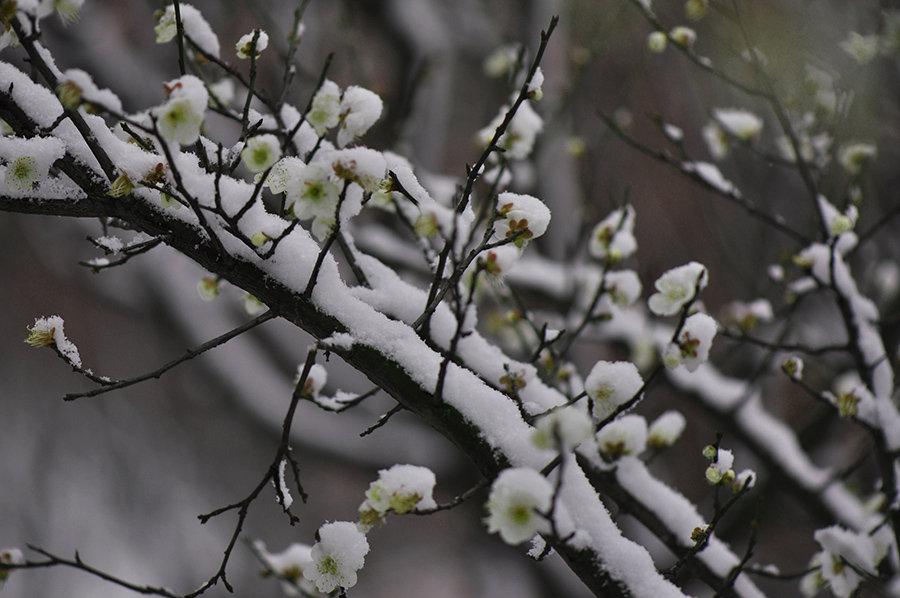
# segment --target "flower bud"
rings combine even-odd
[[[647,36],[647,46],[650,51],[654,53],[663,53],[667,47],[668,39],[665,33],[661,31],[654,31]]]
[[[707,13],[709,6],[709,0],[687,0],[684,6],[687,18],[693,21],[701,20]]]
[[[109,196],[116,198],[122,197],[131,193],[136,188],[126,173],[122,173],[114,180],[108,193]]]
[[[696,32],[692,29],[683,26],[679,26],[672,29],[670,33],[670,37],[674,42],[683,47],[688,48],[692,47],[696,40]]]
[[[257,248],[261,247],[271,240],[271,239],[266,233],[262,232],[258,232],[253,234],[250,238],[251,243]]]
[[[57,86],[57,95],[64,108],[71,110],[75,110],[80,106],[82,99],[82,94],[83,90],[74,81],[64,81]]]

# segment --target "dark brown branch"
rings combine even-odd
[[[44,561],[27,561],[22,564],[16,565],[0,564],[0,571],[39,569],[55,567],[70,567],[87,573],[118,586],[143,595],[155,595],[170,598],[184,598],[180,595],[172,592],[166,588],[135,584],[110,574],[85,563],[77,552],[72,560],[58,556],[37,546],[28,545],[29,549],[45,557]]]
[[[269,320],[274,319],[278,315],[276,311],[270,310],[254,319],[192,349],[188,349],[182,356],[168,362],[155,370],[138,376],[102,386],[93,390],[81,393],[72,393],[65,395],[64,400],[71,401],[76,399],[96,396],[131,386],[147,380],[160,378],[164,373],[177,366],[202,354],[211,349],[215,348]]]
[[[752,480],[748,479],[739,490],[726,503],[716,510],[713,517],[707,526],[701,530],[700,537],[693,546],[680,556],[676,562],[667,571],[666,576],[671,579],[675,578],[680,570],[685,566],[687,562],[693,558],[708,546],[710,540],[717,526],[723,518],[730,510],[751,488]]]
[[[173,0],[174,13],[175,17],[177,34],[176,34],[178,54],[178,63],[181,76],[186,75],[186,67],[183,23],[181,17],[180,4],[179,0]]]
[[[631,0],[632,4],[640,10],[643,16],[654,29],[664,34],[670,45],[679,51],[699,69],[708,73],[726,84],[751,96],[765,98],[767,92],[755,88],[714,67],[709,59],[699,55],[690,47],[678,43],[649,8],[644,5],[640,0]]]
[[[787,111],[775,92],[774,85],[759,57],[749,32],[743,21],[738,3],[732,0],[733,11],[753,64],[759,78],[762,82],[765,93],[763,97],[767,100],[789,142],[795,157],[796,167],[807,190],[815,214],[817,215],[821,234],[826,239],[829,235],[828,225],[818,203],[819,194],[817,184],[810,168],[803,156],[801,144],[788,116]]]
[[[662,163],[674,168],[683,175],[699,184],[708,190],[740,207],[751,216],[775,230],[790,238],[798,244],[807,245],[811,242],[806,236],[786,224],[780,216],[773,216],[763,211],[751,201],[734,192],[727,192],[710,183],[702,176],[694,171],[685,169],[684,165],[681,160],[677,159],[665,152],[653,149],[638,141],[620,128],[613,118],[598,110],[597,115],[613,133],[628,145],[642,153]]]
[[[780,351],[801,353],[814,356],[838,352],[847,352],[849,348],[848,344],[834,345],[827,345],[820,347],[808,347],[802,344],[798,343],[770,342],[747,334],[734,331],[727,328],[722,328],[718,333],[722,336],[741,343],[747,343],[775,351]]]
[[[323,339],[348,330],[341,322],[319,310],[307,297],[266,274],[259,266],[238,258],[224,259],[220,249],[195,225],[171,217],[138,200],[110,201],[103,195],[89,192],[86,197],[75,201],[0,197],[0,211],[67,216],[110,217],[120,219],[136,229],[153,236],[165,235],[167,244],[195,261],[204,268],[259,298],[285,319],[304,329],[317,338]],[[448,437],[471,458],[483,475],[492,476],[509,465],[507,459],[490,446],[476,427],[450,406],[434,398],[430,390],[423,389],[400,365],[371,346],[355,342],[351,348],[333,350],[438,432]],[[561,544],[556,549],[594,594],[613,597],[626,596],[627,592],[603,568],[594,551]],[[17,130],[32,131],[31,125],[9,107],[9,97],[0,97],[0,112],[11,118],[7,122]],[[83,180],[83,168],[64,158],[61,166],[73,174],[73,180]]]
[[[357,406],[367,399],[377,394],[382,389],[377,386],[353,398],[341,401],[342,400],[334,401],[341,406],[335,407],[324,403],[319,399],[313,398],[312,401],[316,406],[325,411],[336,413],[341,413],[352,408]],[[324,349],[328,350],[328,346],[323,346]]]
[[[468,168],[466,183],[455,209],[456,217],[462,214],[468,204],[476,181],[490,156],[500,149],[497,144],[514,118],[520,106],[528,98],[528,88],[540,64],[550,39],[559,21],[559,16],[553,16],[550,21],[548,28],[542,32],[539,48],[515,100],[506,113],[474,166]],[[425,323],[426,328],[424,336],[428,336],[427,329],[431,316],[445,293],[455,282],[449,280],[442,286],[444,268],[455,241],[456,225],[454,225],[454,238],[445,242],[445,246],[440,255],[434,278],[430,287],[425,310],[413,327],[417,329]]]
[[[596,467],[586,458],[576,452],[576,458],[579,465],[585,472],[594,488],[605,496],[615,501],[621,510],[635,518],[655,536],[674,554],[679,557],[689,551],[689,547],[683,545],[682,540],[671,531],[662,518],[655,512],[640,501],[640,497],[633,496],[619,484],[613,471],[603,470]],[[718,588],[723,582],[723,578],[712,571],[698,556],[690,556],[688,565],[704,583],[713,588]],[[737,598],[737,593],[733,591],[726,596]]]
[[[95,260],[83,261],[78,261],[79,265],[89,268],[96,273],[108,269],[124,265],[134,258],[148,252],[162,244],[162,239],[155,238],[144,242],[139,243],[123,248],[121,252],[122,255],[117,259],[100,262]]]
[[[101,146],[79,111],[63,107],[64,113],[71,121],[81,135],[93,155],[97,160],[110,182],[116,179],[116,170],[109,156]],[[29,57],[30,62],[38,71],[51,89],[55,91],[59,85],[59,81],[54,73],[50,68],[37,48],[34,36],[26,35],[17,16],[11,20],[11,24],[17,37],[21,42]]]
[[[641,401],[647,389],[654,380],[663,370],[665,366],[660,364],[654,368],[638,390],[634,394],[631,399],[620,405],[610,414],[595,425],[595,431],[599,431],[607,425],[616,419],[622,414],[629,411]],[[682,306],[678,322],[672,335],[670,342],[676,343],[693,305],[699,298],[702,280],[707,275],[705,269],[697,276],[692,297]]]
[[[402,404],[398,403],[387,412],[378,418],[378,420],[359,434],[360,437],[364,437],[371,434],[388,423],[391,418],[396,414],[405,409],[405,408]]]
[[[450,510],[460,505],[486,487],[491,483],[491,480],[484,478],[476,484],[451,500],[449,503],[439,504],[435,507],[428,509],[419,509],[411,511],[410,514],[422,516],[429,515],[439,512]]]

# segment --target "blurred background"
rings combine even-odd
[[[296,365],[304,358],[310,339],[292,327],[274,321],[153,381],[98,398],[63,404],[62,395],[87,386],[49,351],[30,350],[22,341],[34,317],[59,313],[89,368],[116,378],[147,371],[246,320],[239,290],[227,289],[215,303],[202,302],[195,289],[204,271],[171,250],[159,248],[121,268],[95,274],[75,262],[96,256],[85,235],[98,233],[96,223],[0,215],[0,306],[0,546],[37,545],[66,556],[77,549],[87,562],[133,581],[188,591],[215,572],[234,521],[228,515],[201,526],[195,516],[243,497],[256,484],[276,447]],[[638,259],[632,263],[647,288],[662,271],[693,259],[708,265],[711,283],[703,298],[712,314],[732,300],[766,298],[783,307],[783,291],[766,277],[768,265],[789,259],[792,247],[738,209],[622,143],[604,127],[595,110],[613,114],[627,131],[656,148],[666,144],[651,116],[656,114],[685,130],[685,146],[696,159],[710,159],[700,131],[716,106],[751,109],[765,119],[763,141],[774,152],[777,123],[765,106],[732,90],[670,50],[659,56],[646,50],[648,26],[635,7],[621,0],[312,0],[307,11],[292,102],[303,107],[327,53],[336,54],[330,75],[339,85],[362,84],[383,96],[386,113],[365,139],[368,145],[405,154],[424,172],[460,178],[480,151],[474,138],[507,99],[507,80],[487,74],[484,60],[504,45],[525,43],[532,50],[552,14],[562,16],[544,62],[545,99],[534,106],[546,121],[531,166],[517,172],[515,188],[547,201],[555,215],[548,235],[532,249],[553,260],[570,260],[576,238],[627,197],[637,209]],[[758,0],[740,3],[784,97],[800,104],[808,99],[804,76],[807,63],[829,71],[849,105],[834,121],[835,148],[849,139],[876,142],[880,156],[866,177],[862,229],[898,203],[898,71],[895,57],[880,58],[861,69],[839,46],[851,30],[877,33],[890,2]],[[439,500],[447,500],[477,481],[476,470],[450,444],[403,413],[365,440],[357,435],[394,403],[381,395],[338,417],[301,404],[292,438],[310,500],[298,509],[300,524],[290,528],[270,492],[255,503],[243,532],[277,552],[296,540],[309,543],[323,520],[351,519],[377,469],[404,462],[430,466],[437,472]],[[353,596],[586,596],[580,584],[555,557],[537,564],[483,531],[481,496],[460,508],[426,518],[395,518],[370,536],[373,547]],[[46,43],[62,68],[82,68],[119,94],[130,112],[161,102],[162,82],[178,75],[175,44],[154,44],[154,13],[162,3],[142,0],[86,1],[80,22],[69,27],[47,20]],[[678,448],[655,459],[652,470],[711,514],[711,490],[702,477],[701,449],[721,429],[744,463],[760,470],[758,560],[801,571],[816,549],[811,532],[829,523],[759,465],[701,404],[661,385],[639,408],[648,418],[673,407],[684,412],[690,425]],[[841,468],[869,448],[865,438],[773,375],[763,375],[765,405],[792,425],[815,461]],[[273,51],[260,62],[262,88],[278,89],[282,74],[280,60],[295,3],[286,1],[194,0],[218,34],[226,56],[240,36],[258,25],[270,33]],[[719,167],[746,195],[810,235],[815,225],[800,177],[794,172],[736,147]],[[852,262],[865,290],[879,299],[889,349],[897,346],[897,226],[889,226]],[[8,598],[127,596],[132,594],[74,570],[15,572],[2,592]],[[750,77],[736,26],[714,3],[709,15],[696,24],[698,50],[732,73]],[[239,596],[280,596],[279,584],[259,577],[260,567],[245,546],[236,548],[228,572]],[[749,376],[763,357],[758,351],[721,340],[715,358],[730,375]],[[326,390],[366,391],[369,383],[333,357]],[[573,354],[582,374],[599,358],[626,357],[621,347],[585,343]],[[847,176],[834,164],[822,169],[823,191],[838,203],[847,199]],[[620,519],[627,534],[647,544],[661,568],[672,562],[671,555],[634,521]],[[719,532],[741,552],[747,539],[746,510],[727,519]],[[837,326],[824,301],[794,325],[801,330]],[[682,2],[657,0],[657,12],[667,25],[686,23]],[[824,361],[810,366],[813,386],[824,386],[846,363]],[[864,461],[849,480],[865,493],[876,468]],[[795,584],[760,583],[774,595],[795,595]],[[233,131],[211,119],[212,136],[233,141]],[[13,49],[3,58],[21,65],[21,51]],[[549,299],[534,295],[535,305],[547,307]],[[219,586],[209,596],[227,595]]]

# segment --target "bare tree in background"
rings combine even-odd
[[[160,378],[230,341],[282,321],[311,335],[278,416],[278,433],[254,482],[222,497],[221,504],[198,516],[200,524],[228,520],[228,534],[216,566],[187,591],[119,575],[95,559],[36,545],[0,551],[0,579],[20,583],[49,569],[70,569],[142,595],[191,598],[218,591],[255,592],[229,581],[234,560],[251,557],[287,594],[345,596],[366,583],[365,560],[381,549],[378,534],[399,517],[435,515],[477,501],[486,530],[538,561],[560,559],[594,596],[731,596],[900,594],[899,423],[894,379],[899,272],[890,240],[900,205],[880,179],[878,144],[853,130],[854,82],[832,64],[780,61],[765,12],[739,0],[689,0],[676,11],[658,9],[648,0],[621,2],[649,31],[642,51],[655,60],[678,60],[732,93],[728,104],[710,108],[698,132],[655,109],[643,120],[628,110],[590,106],[590,122],[568,121],[592,57],[590,48],[570,47],[571,78],[554,72],[549,58],[560,27],[578,29],[577,15],[595,14],[579,2],[566,3],[569,24],[549,15],[538,40],[496,47],[484,60],[484,72],[504,88],[505,102],[476,136],[479,150],[455,177],[433,175],[399,150],[428,130],[403,130],[428,67],[415,64],[395,107],[366,87],[332,81],[333,54],[312,74],[297,69],[309,0],[282,16],[256,6],[260,19],[289,24],[284,40],[257,26],[225,45],[198,9],[176,0],[156,13],[155,41],[175,50],[162,102],[136,111],[82,70],[57,66],[64,60],[42,41],[51,19],[75,22],[84,0],[4,0],[0,94],[0,208],[5,212],[89,219],[93,232],[86,240],[102,255],[78,264],[107,277],[163,251],[181,254],[208,271],[195,286],[216,311],[231,288],[240,290],[246,319],[236,327],[137,374],[113,379],[86,362],[58,315],[36,317],[25,342],[50,349],[91,387],[63,396],[77,408]],[[295,421],[305,409],[348,416],[385,395],[393,405],[360,433],[366,438],[407,412],[450,441],[467,458],[478,481],[454,496],[413,453],[358,490],[358,511],[332,513],[310,538],[274,553],[245,530],[250,513],[277,508],[289,527],[301,522],[305,501],[322,489],[304,482],[311,457],[296,449]],[[645,293],[636,265],[641,217],[627,189],[615,195],[605,211],[535,198],[578,188],[562,171],[589,153],[598,130],[617,141],[616,150],[671,171],[679,182],[733,208],[719,250],[755,252],[739,290],[717,289],[727,300],[715,311],[703,301],[716,287],[715,270],[695,260],[655,272],[652,292]],[[900,12],[859,8],[872,33],[849,32],[838,48],[856,70],[895,67],[900,47]],[[779,567],[777,547],[799,532],[765,524],[772,507],[762,501],[777,490],[795,497],[815,517],[803,568]],[[338,359],[364,376],[372,386],[362,393],[325,388]],[[711,433],[662,403],[667,389],[699,406],[714,423]],[[698,214],[714,220],[721,213],[685,208],[655,221],[688,235]],[[715,60],[700,52],[702,33],[679,23],[686,19],[703,24],[732,54]],[[388,108],[395,152],[361,144]],[[819,415],[802,434],[791,425],[782,403],[786,396]],[[550,159],[538,142],[549,122],[565,160]],[[747,165],[739,186],[716,163]],[[397,2],[393,7],[413,22],[425,15]],[[703,509],[687,497],[700,487],[707,497]],[[683,466],[674,484],[665,467],[675,461]],[[636,411],[657,403],[650,421]]]

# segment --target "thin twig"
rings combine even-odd
[[[192,349],[188,349],[184,355],[170,361],[153,371],[88,391],[80,393],[71,393],[64,396],[64,400],[71,401],[76,399],[96,396],[131,386],[147,380],[160,378],[164,373],[186,361],[190,360],[211,349],[215,348],[269,320],[274,319],[279,314],[271,309],[250,321],[231,330]]]

